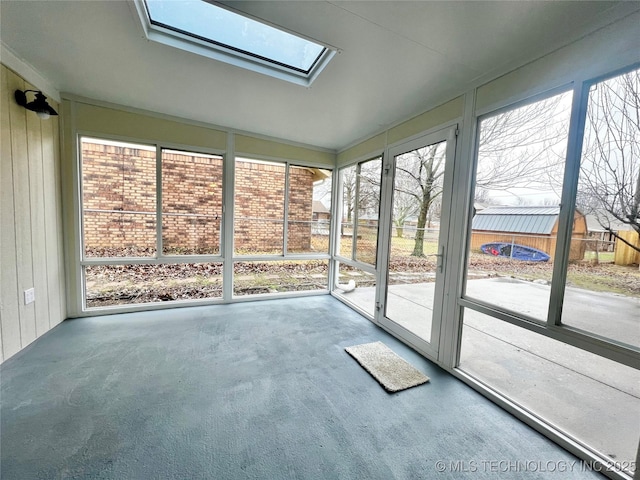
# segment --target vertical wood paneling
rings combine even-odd
[[[2,361],[21,349],[20,328],[17,289],[17,276],[13,187],[13,171],[11,149],[11,132],[8,106],[12,99],[8,85],[8,70],[2,65],[1,70],[1,93],[0,124],[1,128],[0,147],[0,245],[0,293],[1,297],[0,308],[0,328],[2,332]]]
[[[57,271],[58,275],[57,282],[57,286],[58,290],[56,299],[59,303],[59,311],[56,319],[52,323],[52,327],[63,321],[67,316],[65,263],[63,225],[62,200],[62,184],[61,173],[62,169],[61,158],[60,133],[60,124],[57,118],[53,123],[52,121],[54,154],[53,158],[54,166],[54,177],[48,177],[48,181],[54,183],[55,188],[54,197],[50,197],[50,201],[54,202],[56,211],[57,254]],[[59,112],[61,105],[57,104],[54,108]]]
[[[16,258],[18,282],[19,314],[22,345],[24,347],[36,338],[35,315],[35,304],[24,305],[23,294],[24,289],[33,287],[33,271],[32,250],[31,211],[29,187],[29,166],[27,145],[26,118],[27,110],[14,102],[9,102],[9,112],[11,135],[11,153],[13,169],[14,207],[16,243]],[[20,89],[25,90],[24,81],[14,73],[10,71],[8,75],[8,84],[10,92]]]
[[[37,115],[26,114],[27,128],[27,144],[29,175],[29,191],[31,220],[32,258],[32,274],[36,300],[34,304],[36,337],[49,330],[49,308],[48,301],[49,297],[47,277],[46,243],[45,234],[45,206],[43,168],[43,148],[41,124],[49,121],[43,122]],[[25,84],[26,89],[36,89],[33,85]]]
[[[60,161],[57,117],[43,122],[33,113],[15,104],[14,90],[36,89],[6,67],[0,66],[2,75],[1,86],[0,196],[0,259],[1,263],[0,290],[0,361],[4,361],[64,319],[66,315],[62,239]],[[23,290],[34,287],[36,302],[24,306]]]
[[[62,269],[61,248],[59,237],[61,221],[59,217],[59,180],[57,160],[60,156],[55,154],[57,146],[55,139],[57,121],[42,122],[42,146],[43,168],[43,193],[46,200],[44,205],[46,269],[47,278],[49,317],[49,329],[64,319],[61,303],[62,289],[61,290],[62,281],[60,273]],[[58,106],[51,104],[54,108]]]

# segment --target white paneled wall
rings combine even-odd
[[[37,89],[5,66],[0,64],[1,71],[0,206],[0,360],[4,361],[62,321],[66,316],[62,230],[59,133],[58,118],[53,116],[48,120],[40,120],[35,113],[18,106],[14,99],[14,90]],[[35,302],[25,305],[24,290],[35,288]],[[50,104],[58,111],[58,105],[49,99]]]

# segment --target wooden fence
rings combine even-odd
[[[630,247],[619,239],[617,239],[615,248],[614,263],[617,265],[625,265],[640,264],[640,252]],[[634,231],[619,231],[618,234],[621,238],[634,245],[638,248],[640,248],[640,234]]]

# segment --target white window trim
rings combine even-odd
[[[239,296],[233,295],[233,264],[239,262],[305,261],[316,260],[325,260],[329,262],[328,282],[333,278],[331,257],[332,239],[330,238],[329,251],[322,253],[286,253],[275,255],[236,255],[233,248],[234,238],[235,165],[237,158],[279,164],[285,167],[288,179],[289,167],[316,168],[331,171],[332,185],[331,199],[335,194],[335,167],[311,161],[293,161],[280,158],[249,154],[235,155],[235,133],[227,133],[227,150],[141,138],[108,134],[82,129],[73,129],[75,140],[72,146],[72,156],[77,160],[73,163],[74,175],[74,237],[76,241],[73,246],[74,270],[75,276],[67,282],[76,286],[75,290],[70,289],[70,305],[74,305],[74,317],[84,317],[97,315],[218,304],[231,302],[330,294],[329,283],[325,289],[320,290],[258,295]],[[81,144],[83,138],[112,143],[136,144],[156,152],[156,257],[84,257],[83,207],[82,200],[83,185]],[[189,255],[166,255],[162,253],[161,205],[162,201],[162,152],[166,150],[197,153],[223,158],[223,183],[222,188],[223,200],[221,244],[219,254]],[[223,265],[223,293],[221,297],[95,307],[87,307],[84,272],[85,267],[105,265],[159,265],[185,263],[219,263]],[[290,198],[285,194],[287,205]]]
[[[333,187],[335,167],[325,166],[321,167],[312,163],[298,162],[271,157],[267,157],[259,155],[244,155],[236,154],[233,162],[234,172],[233,195],[234,193],[234,209],[235,207],[235,167],[238,161],[242,161],[267,164],[281,166],[285,168],[285,183],[284,190],[285,194],[283,208],[283,217],[282,221],[283,227],[282,252],[274,254],[240,254],[235,251],[235,246],[233,246],[231,260],[235,262],[240,261],[285,261],[289,260],[293,261],[298,260],[331,260],[331,235],[330,233],[329,251],[316,253],[310,252],[289,252],[288,247],[289,205],[290,171],[290,167],[301,168],[316,168],[331,171],[332,191]],[[235,236],[235,223],[232,221],[233,227],[232,232]],[[271,219],[274,221],[281,221],[276,219]]]
[[[152,23],[143,0],[129,0],[131,8],[140,21],[143,32],[147,39],[209,58],[303,86],[309,87],[333,57],[340,49],[312,39],[307,39],[326,48],[307,74],[286,66],[277,64],[218,45],[198,39]],[[301,38],[306,38],[298,33],[289,32]],[[285,31],[281,26],[273,27]],[[252,18],[244,13],[241,13],[248,18]],[[229,8],[222,5],[218,5],[223,8]],[[266,22],[256,19],[262,23]]]
[[[496,305],[491,305],[466,295],[466,267],[462,269],[463,275],[458,279],[459,285],[455,286],[458,293],[456,307],[463,307],[483,313],[498,319],[634,368],[640,368],[640,349],[634,346],[624,344],[616,340],[602,337],[594,333],[559,324],[564,292],[573,217],[571,213],[575,207],[575,193],[577,186],[581,154],[582,132],[586,114],[589,87],[605,78],[610,78],[623,72],[633,70],[633,65],[598,78],[581,80],[543,92],[502,107],[493,112],[486,112],[480,115],[475,111],[469,120],[473,123],[473,139],[468,139],[472,152],[473,161],[465,172],[470,186],[477,166],[479,124],[482,118],[506,111],[564,92],[573,92],[573,97],[569,127],[561,203],[562,207],[556,252],[548,313],[546,319],[534,319],[520,312],[515,312]],[[459,362],[461,334],[454,340],[453,351],[449,351],[444,365],[450,368],[457,368]],[[465,221],[465,242],[462,249],[463,266],[467,265],[468,246],[471,238],[471,221]],[[471,207],[472,189],[467,200],[467,212]],[[459,315],[455,326],[461,330]]]

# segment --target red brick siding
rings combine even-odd
[[[155,152],[124,147],[83,142],[82,156],[85,247],[88,255],[154,255],[156,241],[155,237],[156,181]],[[219,253],[222,210],[222,158],[163,152],[162,202],[163,220],[163,246],[166,253]],[[236,165],[235,210],[236,223],[234,231],[236,250],[243,252],[282,252],[285,181],[285,167],[280,165],[238,161]],[[304,168],[291,167],[289,201],[289,234],[288,243],[290,251],[309,251],[311,242],[312,197],[313,193],[312,173]],[[91,212],[91,210],[106,210],[129,211],[138,213],[119,213]]]
[[[220,234],[223,200],[222,195],[223,163],[221,158],[200,157],[164,152],[162,161],[163,247],[165,254],[178,253],[216,254],[220,253]]]
[[[244,161],[238,161],[236,165],[235,188],[235,219],[234,238],[236,251],[242,253],[281,253],[283,239],[285,180],[286,170],[285,166]],[[313,174],[307,169],[291,166],[289,186],[289,220],[301,220],[310,221],[312,216]],[[311,224],[299,225],[289,223],[288,250],[293,251],[309,251],[311,243]]]
[[[313,220],[312,205],[312,199],[308,192],[313,192],[312,175],[308,169],[297,167],[290,167],[289,211],[288,216],[289,223],[288,228],[288,250],[294,252],[308,252],[311,248],[311,221]]]
[[[107,249],[127,248],[130,254],[150,255],[155,246],[155,217],[156,201],[155,152],[137,149],[83,142],[82,154],[84,222],[85,248],[88,254],[109,256],[116,254]],[[92,212],[91,209],[139,212],[129,213]]]

